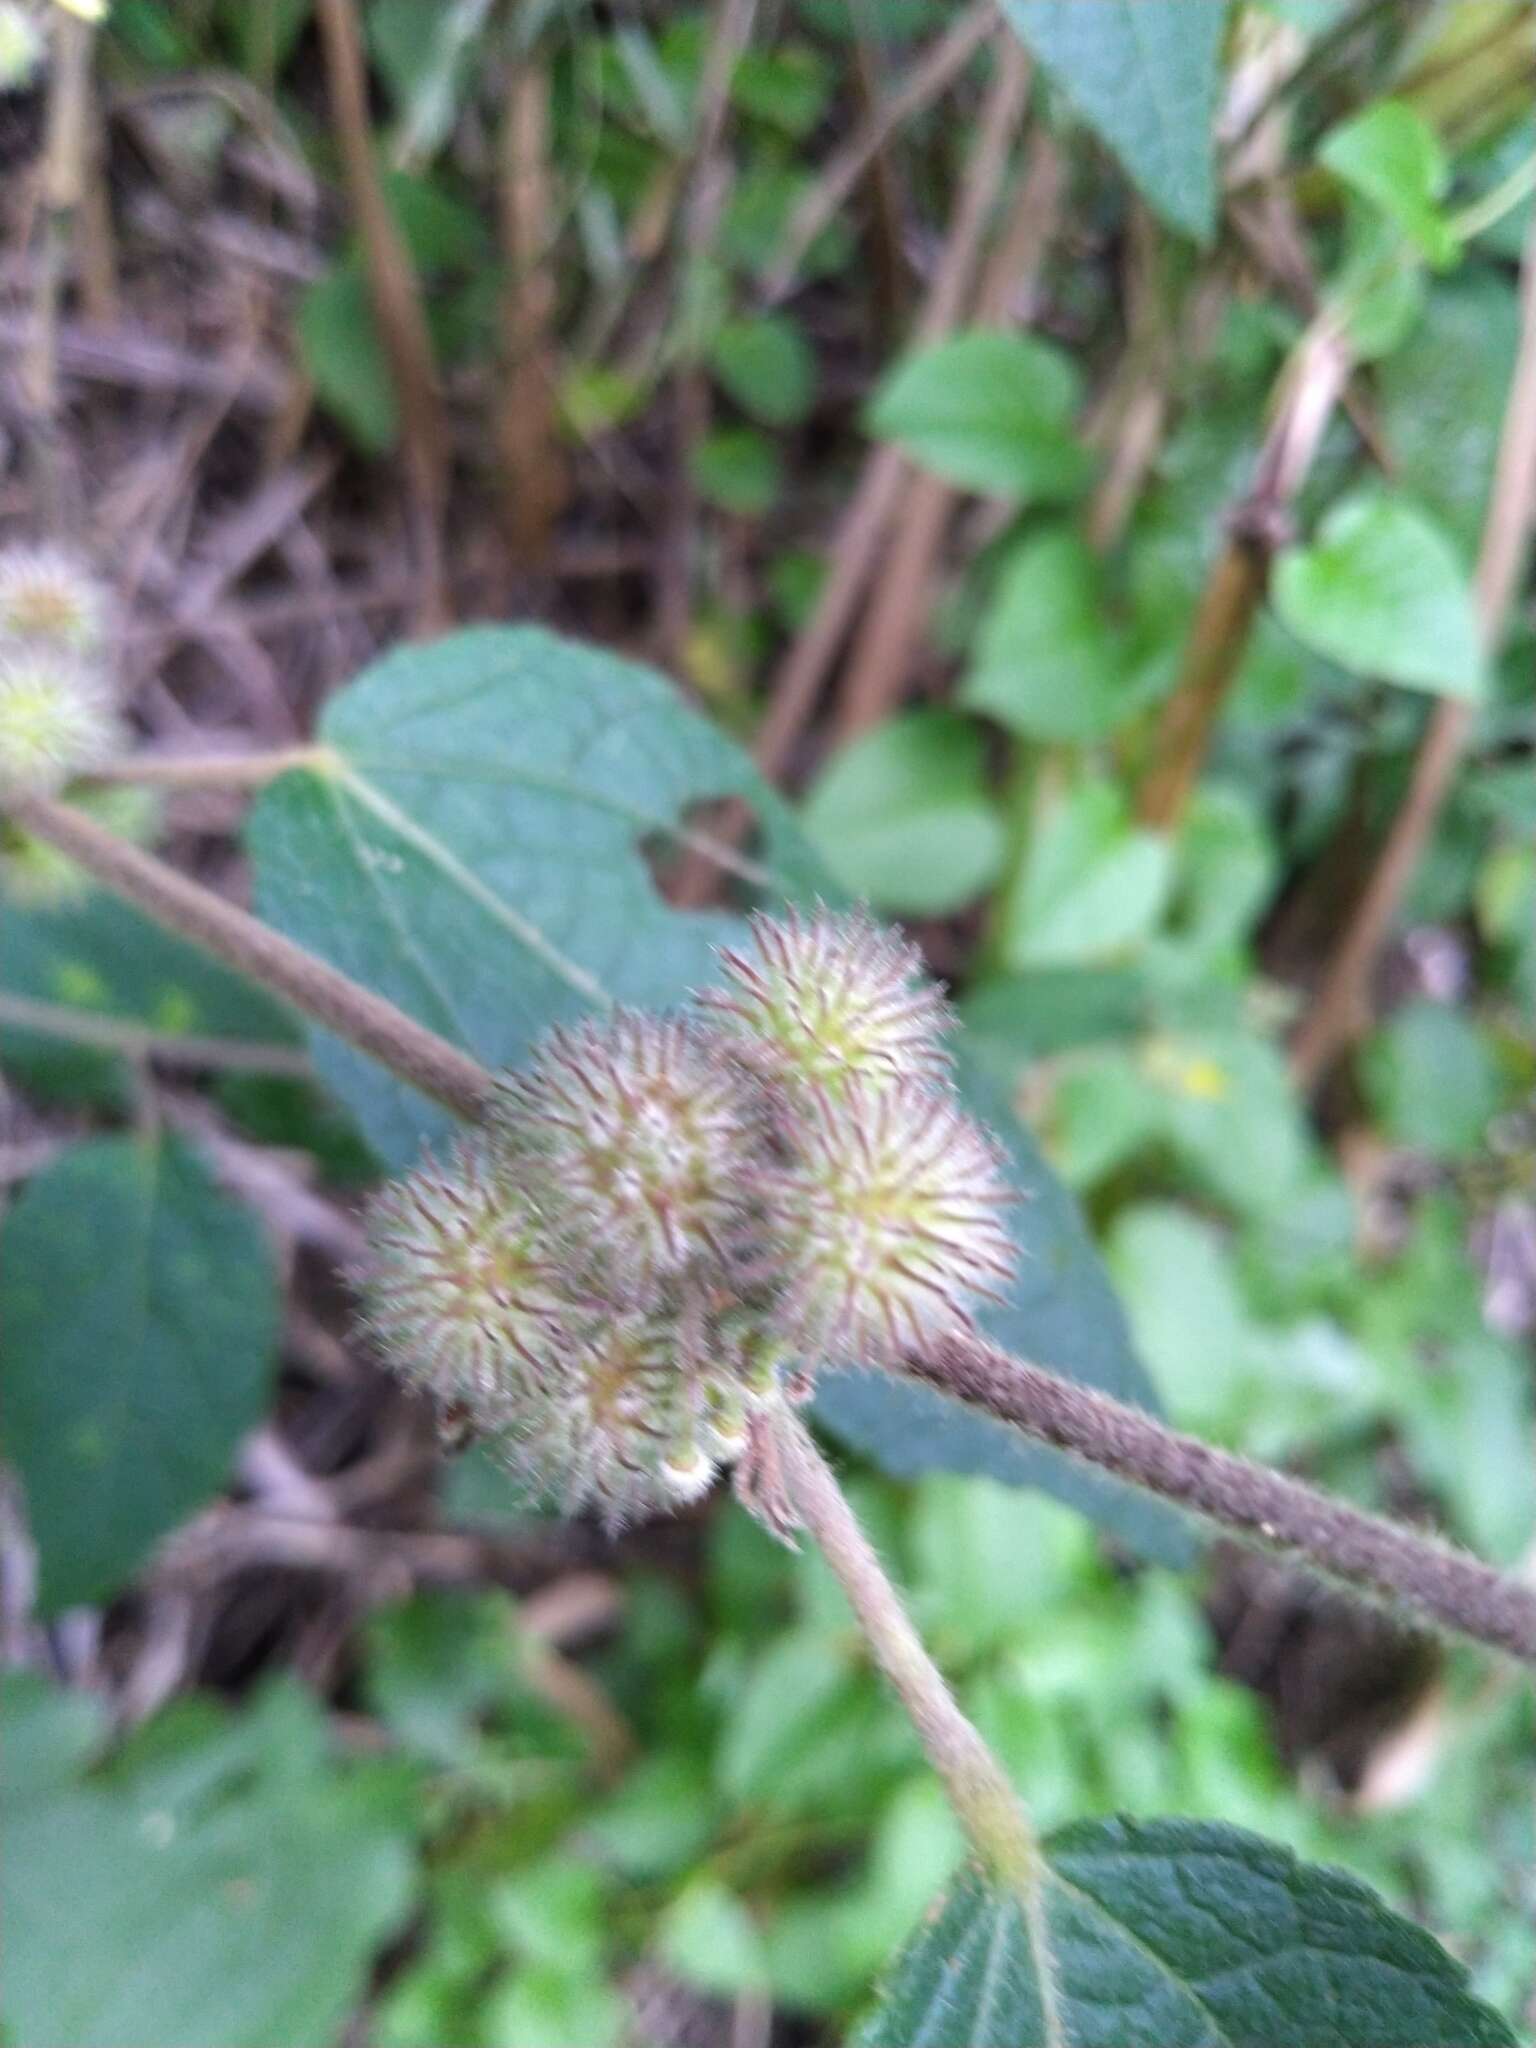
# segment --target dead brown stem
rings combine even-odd
[[[553,337],[556,285],[550,254],[553,214],[548,126],[549,87],[545,68],[532,52],[518,62],[510,79],[502,136],[500,191],[500,235],[506,278],[501,304],[502,382],[496,418],[504,528],[514,568],[540,566],[547,560],[553,528],[568,493],[568,474],[556,413],[557,362]]]
[[[1292,1073],[1302,1088],[1313,1088],[1364,1025],[1371,976],[1405,892],[1444,807],[1472,720],[1468,705],[1446,699],[1436,706],[1419,748],[1410,783],[1365,888],[1328,963],[1310,1009],[1292,1042]],[[1536,506],[1536,224],[1534,220],[1522,256],[1521,327],[1475,579],[1475,595],[1483,643],[1491,661],[1501,644],[1527,550]]]
[[[840,694],[833,740],[841,745],[876,724],[903,695],[913,657],[929,613],[937,563],[960,492],[939,477],[911,475],[895,523],[895,535],[856,639]],[[1054,138],[1041,128],[1033,137],[1010,215],[977,295],[976,317],[983,324],[1003,324],[1020,296],[1032,287],[1054,227],[1062,190],[1062,164]]]
[[[770,683],[770,704],[757,738],[756,757],[766,776],[781,775],[815,706],[818,692],[861,599],[882,538],[911,469],[897,450],[887,446],[874,450],[831,545],[829,574],[811,616]],[[1008,149],[1023,110],[1029,78],[1029,62],[1013,38],[1004,38],[997,71],[981,113],[976,140],[944,249],[913,337],[913,346],[932,344],[953,327],[969,294],[984,231],[1006,163]]]
[[[1290,508],[1310,468],[1347,378],[1350,361],[1341,332],[1325,315],[1307,333],[1284,372],[1278,407],[1261,453],[1253,486],[1228,517],[1227,535],[1202,592],[1177,681],[1165,703],[1153,737],[1148,768],[1137,795],[1142,821],[1160,831],[1176,829],[1204,763],[1219,715],[1244,658],[1274,552],[1288,537]]]
[[[857,133],[831,159],[797,205],[768,268],[762,292],[768,304],[776,303],[790,290],[800,263],[816,236],[838,215],[870,164],[897,129],[923,111],[946,90],[998,26],[991,0],[983,0],[963,11],[914,66],[903,84],[884,95]]]
[[[425,631],[440,627],[448,620],[442,549],[442,525],[446,496],[447,427],[436,378],[436,369],[417,276],[389,206],[374,152],[367,103],[366,63],[355,0],[318,0],[317,13],[325,53],[330,100],[349,201],[362,239],[371,298],[398,408],[422,588],[418,625]]]

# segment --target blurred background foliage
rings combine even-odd
[[[539,616],[661,661],[786,785],[837,882],[910,926],[1090,1224],[1172,1420],[1530,1571],[1536,1299],[1536,699],[1528,590],[1490,656],[1472,588],[1519,329],[1518,263],[1533,211],[1533,13],[1503,0],[1183,0],[1156,10],[1167,73],[1115,81],[1050,0],[963,11],[939,0],[679,7],[365,0],[373,151],[443,385],[449,610],[460,616]],[[816,1557],[780,1550],[727,1501],[617,1543],[516,1518],[488,1466],[436,1458],[429,1423],[338,1335],[367,1146],[313,1085],[285,1014],[6,842],[0,1045],[12,1091],[6,1181],[34,1178],[10,1225],[122,1192],[98,1150],[88,1188],[41,1185],[63,1140],[142,1121],[156,1059],[184,1037],[265,1049],[160,1107],[187,1140],[163,1199],[196,1212],[211,1199],[197,1145],[264,1216],[281,1254],[234,1347],[236,1394],[137,1522],[103,1503],[91,1552],[27,1465],[27,1400],[8,1427],[42,1550],[40,1618],[16,1498],[6,1506],[7,2039],[508,2048],[834,2040],[961,1852],[954,1825]],[[289,740],[332,687],[417,615],[409,421],[348,212],[312,0],[116,0],[96,50],[102,200],[115,220],[115,304],[137,373],[91,370],[88,320],[63,342],[84,476],[110,479],[134,705],[151,739]],[[945,1668],[1044,1823],[1112,1810],[1224,1817],[1360,1872],[1469,1961],[1480,1992],[1513,2019],[1536,2012],[1536,1716],[1528,1686],[1215,1547],[1192,1575],[1136,1562],[1059,1505],[979,1478],[895,1482],[854,1465],[854,1493]],[[1287,1043],[1335,955],[1433,718],[1467,704],[1461,769],[1419,859],[1364,1016],[1300,1078]],[[1229,636],[1232,669],[1173,799],[1151,799],[1190,692],[1190,635],[1277,430],[1332,375],[1302,473],[1263,501],[1268,597]],[[234,815],[178,796],[168,826],[189,861],[223,874]],[[35,160],[48,69],[0,100],[7,163]],[[862,596],[839,631],[807,691],[795,673],[840,576]],[[865,550],[851,511],[884,488],[884,552]],[[254,405],[186,366],[200,351],[267,395]],[[67,1007],[120,1034],[65,1029],[36,1006]],[[18,333],[28,271],[17,260],[3,312]],[[311,1549],[261,1520],[320,1517]]]

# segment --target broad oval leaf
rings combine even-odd
[[[296,1687],[273,1688],[237,1719],[221,1722],[200,1699],[173,1709],[103,1775],[79,1770],[79,1699],[17,1673],[0,1686],[7,1733],[6,1856],[0,1868],[0,1904],[6,1923],[5,2040],[16,2048],[117,2048],[149,2042],[166,2048],[329,2048],[365,1988],[372,1961],[409,1909],[413,1875],[405,1827],[381,1814],[363,1769],[344,1772],[328,1766],[322,1712]],[[13,1769],[13,1751],[42,1770]]]
[[[173,1137],[113,1136],[76,1145],[32,1180],[8,1216],[0,1243],[0,1326],[4,1339],[0,1440],[22,1479],[39,1556],[39,1602],[47,1613],[102,1598],[122,1584],[154,1542],[220,1488],[239,1440],[264,1411],[275,1353],[279,1304],[273,1259],[256,1219],[218,1189],[194,1154]]]
[[[1481,695],[1484,682],[1483,652],[1470,583],[1451,544],[1428,515],[1403,496],[1373,489],[1353,495],[1329,511],[1313,544],[1287,550],[1276,563],[1272,599],[1281,622],[1308,646],[1356,673],[1467,700]]]
[[[807,831],[841,884],[880,908],[912,916],[944,915],[975,899],[996,881],[1006,855],[1007,835],[999,803],[987,787],[983,737],[975,723],[936,706],[900,714],[850,742],[831,758],[807,794],[803,815]]]
[[[915,461],[960,486],[1026,501],[1063,502],[1074,498],[1091,475],[1091,459],[1072,431],[1080,394],[1079,378],[1070,360],[1055,346],[1026,335],[977,328],[924,348],[900,361],[870,403],[869,430],[900,445]]]
[[[1210,240],[1215,218],[1214,125],[1221,49],[1227,14],[1226,0],[1017,0],[1002,0],[1002,12],[1053,80],[1116,156],[1153,208],[1171,224],[1203,242]]]
[[[663,899],[646,859],[698,846],[693,807],[732,795],[749,804],[759,829],[748,861],[727,853],[739,882],[769,901],[830,893],[788,810],[737,747],[687,708],[654,672],[534,628],[479,629],[388,656],[328,703],[319,736],[331,750],[328,767],[291,773],[262,796],[249,826],[259,908],[270,922],[493,1066],[517,1065],[545,1027],[613,1001],[669,1007],[716,978],[715,946],[741,935],[736,914],[676,910]],[[1043,1166],[1004,1098],[969,1098],[1008,1139],[1024,1200],[1018,1213],[1024,1260],[1012,1301],[995,1327],[1000,1338],[1057,1369],[1143,1403],[1153,1396],[1077,1211]],[[895,1470],[959,1469],[1042,1483],[1096,1512],[1109,1503],[1125,1539],[1172,1561],[1190,1554],[1183,1525],[1169,1513],[939,1396],[892,1381],[829,1376],[823,1410],[833,1427]],[[349,1049],[317,1033],[316,1061],[385,1163],[400,1168],[447,1128],[447,1115]]]
[[[1186,1820],[1116,1820],[1074,1823],[1048,1840],[1038,1946],[1019,1897],[969,1869],[897,1959],[875,2009],[853,2039],[858,2048],[1177,2048],[1459,2048],[1515,2048],[1515,2036],[1498,2014],[1469,1993],[1466,1971],[1423,1930],[1393,1913],[1360,1880],[1336,1868],[1301,1864],[1288,1850],[1232,1826]]]

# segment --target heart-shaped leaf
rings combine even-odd
[[[1401,496],[1373,490],[1352,496],[1333,508],[1312,545],[1288,550],[1277,563],[1272,598],[1280,619],[1301,641],[1359,675],[1379,678],[1453,697],[1475,700],[1484,688],[1484,660],[1471,588],[1451,543],[1422,509]]]
[[[695,808],[731,796],[749,805],[758,829],[747,857],[724,853],[737,885],[770,901],[827,895],[826,880],[785,808],[737,747],[687,708],[655,673],[533,628],[475,629],[388,656],[327,704],[319,737],[331,751],[327,765],[289,774],[263,795],[249,824],[259,909],[279,928],[493,1066],[517,1065],[545,1027],[613,1001],[669,1008],[716,977],[715,946],[740,935],[736,914],[677,910],[664,901],[649,863],[700,845]],[[1006,1135],[1020,1185],[1021,1276],[996,1330],[1003,1341],[1132,1401],[1152,1397],[1077,1211],[1040,1161],[1005,1101],[987,1097],[962,1047],[968,1097]],[[835,1427],[902,1471],[951,1467],[1044,1484],[1094,1511],[1106,1506],[1125,1539],[1174,1561],[1190,1555],[1187,1534],[1174,1516],[940,1396],[893,1381],[828,1377],[823,1411]],[[317,1033],[315,1060],[384,1162],[401,1168],[448,1127],[445,1114],[350,1050]]]
[[[870,431],[898,443],[917,463],[966,488],[1029,501],[1060,502],[1074,497],[1088,479],[1092,463],[1071,429],[1080,394],[1078,375],[1068,358],[1054,346],[1025,335],[978,329],[935,344],[899,362],[868,408]]]
[[[1469,1994],[1465,1971],[1421,1929],[1391,1913],[1362,1882],[1338,1869],[1301,1864],[1288,1850],[1226,1825],[1165,1819],[1093,1821],[1071,1825],[1048,1840],[1039,1915],[1033,1927],[1019,1896],[968,1870],[896,1961],[877,2007],[854,2038],[860,2048],[1138,2048],[1452,2048],[1515,2048],[1515,2036],[1497,2013]]]

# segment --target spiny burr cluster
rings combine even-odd
[[[125,741],[114,682],[106,662],[110,607],[102,585],[71,555],[58,547],[21,544],[0,550],[0,793],[53,795],[123,752]],[[84,891],[85,879],[73,862],[12,824],[0,821],[0,881],[13,904],[52,905]],[[71,788],[70,798],[121,836],[140,842],[156,835],[160,809],[152,793],[132,788]]]
[[[531,1486],[572,1511],[593,1506],[610,1522],[695,1498],[744,1447],[751,1411],[799,1392],[822,1362],[894,1366],[933,1337],[969,1326],[972,1304],[1008,1282],[1016,1254],[1002,1214],[1010,1199],[997,1153],[953,1098],[943,1037],[951,1015],[911,948],[861,914],[754,918],[748,946],[720,952],[724,983],[682,1017],[623,1011],[545,1036],[525,1070],[502,1077],[485,1127],[385,1190],[371,1207],[365,1299],[368,1324],[388,1362],[486,1433]]]

